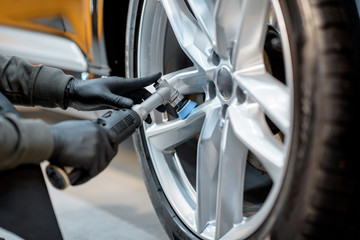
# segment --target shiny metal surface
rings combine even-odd
[[[153,112],[154,124],[145,126],[145,131],[151,156],[158,178],[170,204],[188,228],[198,236],[205,239],[245,239],[255,232],[261,225],[274,205],[286,168],[292,130],[292,69],[290,51],[286,28],[279,1],[248,0],[240,1],[188,1],[188,6],[184,1],[170,0],[163,1],[145,0],[141,17],[137,63],[138,75],[143,76],[158,71],[166,72],[165,78],[184,95],[191,94],[197,96],[202,93],[203,99],[186,120],[179,120],[157,112]],[[286,79],[282,81],[272,76],[265,63],[264,45],[268,24],[273,24],[280,33]],[[247,200],[247,161],[249,153],[257,158],[271,180],[271,187],[265,198],[258,203]],[[195,139],[196,163],[192,167],[194,171],[189,171],[186,160],[179,157],[184,153],[178,147]],[[179,55],[169,54],[171,48],[180,48],[191,62],[193,66],[182,66]],[[285,138],[280,139],[270,130],[269,121],[274,124]],[[169,64],[176,56],[179,61],[169,68]],[[176,41],[171,41],[172,30]],[[195,184],[191,183],[192,178],[196,179]]]

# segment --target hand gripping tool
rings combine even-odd
[[[196,106],[196,103],[190,100],[184,100],[184,96],[181,94],[164,79],[159,79],[154,86],[156,90],[152,95],[140,104],[136,104],[130,109],[111,110],[107,112],[102,116],[95,120],[98,125],[115,133],[117,143],[119,144],[135,132],[136,129],[142,125],[142,123],[154,109],[161,105],[169,104],[173,108],[175,109],[179,119],[185,119]],[[46,173],[53,186],[59,189],[64,189],[70,185],[70,181],[67,174],[73,169],[70,167],[61,167],[53,165],[48,165],[46,169]]]

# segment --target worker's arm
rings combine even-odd
[[[95,123],[91,121],[69,121],[49,126],[40,121],[22,119],[2,113],[0,117],[0,154],[1,158],[0,165],[1,170],[11,168],[24,163],[38,163],[46,159],[61,166],[73,166],[81,172],[81,176],[76,183],[81,183],[87,181],[105,168],[117,151],[117,144],[106,129],[101,128]],[[87,81],[75,80],[72,76],[64,74],[61,70],[42,66],[34,66],[22,59],[15,57],[8,58],[0,55],[0,90],[13,104],[34,105],[39,105],[47,107],[59,107],[64,108],[71,107],[81,110],[97,110],[101,109],[129,107],[140,98],[146,97],[146,91],[144,87],[153,83],[162,75],[156,74],[148,77],[136,79],[128,79],[117,77],[111,77],[103,79],[94,79]]]
[[[53,138],[50,130],[47,124],[40,120],[24,119],[19,118],[13,114],[0,114],[0,157],[1,155],[0,164],[0,170],[9,169],[13,168],[21,164],[30,163],[39,163],[50,156],[53,150]]]
[[[46,107],[58,107],[65,108],[64,103],[64,91],[69,81],[73,79],[72,75],[67,75],[61,70],[40,65],[35,66],[20,58],[16,57],[6,57],[0,54],[0,91],[14,104],[33,106],[38,105]]]
[[[117,143],[111,132],[101,127],[93,121],[88,120],[76,121],[66,121],[50,126],[40,120],[24,119],[20,118],[14,114],[0,114],[0,171],[13,168],[19,165],[28,163],[37,164],[46,159],[55,164],[62,166],[72,166],[79,170],[81,174],[76,179],[75,184],[83,183],[96,175],[104,169],[115,155],[117,151]]]
[[[94,121],[68,121],[49,126],[40,120],[21,119],[13,115],[0,113],[0,154],[1,158],[0,165],[0,170],[12,168],[25,163],[39,163],[46,159],[60,166],[74,166],[81,174],[74,184],[78,184],[86,181],[96,175],[106,167],[117,151],[117,143],[105,128],[100,128]],[[94,79],[87,81],[76,80],[72,76],[64,74],[61,70],[40,65],[36,66],[30,64],[21,58],[13,57],[8,58],[0,55],[0,90],[13,104],[34,105],[39,105],[47,107],[60,107],[64,109],[71,107],[81,110],[96,110],[108,108],[114,108],[131,107],[134,103],[148,94],[144,87],[153,83],[162,75],[156,74],[148,77],[136,79],[128,79],[117,77],[111,77],[103,79]]]
[[[7,57],[0,55],[0,91],[14,104],[26,105],[33,106],[38,105],[46,107],[59,107],[64,109],[71,107],[82,111],[106,109],[111,108],[116,109],[125,108],[129,108],[140,99],[140,101],[149,94],[143,87],[151,84],[161,77],[161,73],[142,78],[134,78],[130,79],[118,77],[113,77],[93,79],[85,81],[79,80],[70,75],[66,75],[62,70],[40,65],[32,65],[22,58],[16,57]]]

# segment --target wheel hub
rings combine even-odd
[[[222,66],[218,71],[216,77],[216,81],[219,92],[222,97],[226,100],[230,99],[232,95],[233,89],[233,80],[232,75],[230,69],[226,66]]]

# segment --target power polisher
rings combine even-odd
[[[173,108],[175,109],[178,116],[181,120],[185,119],[197,105],[196,103],[190,100],[184,100],[184,96],[181,94],[164,79],[159,79],[154,85],[156,91],[148,98],[140,104],[135,105],[130,109],[111,110],[107,112],[102,116],[94,121],[102,127],[107,129],[115,133],[117,143],[119,144],[135,132],[136,129],[141,126],[143,121],[148,117],[149,113],[161,105],[169,104]],[[70,167],[61,167],[53,165],[48,165],[46,169],[46,173],[53,186],[59,189],[64,189],[70,185],[70,181],[68,174],[74,169]]]

